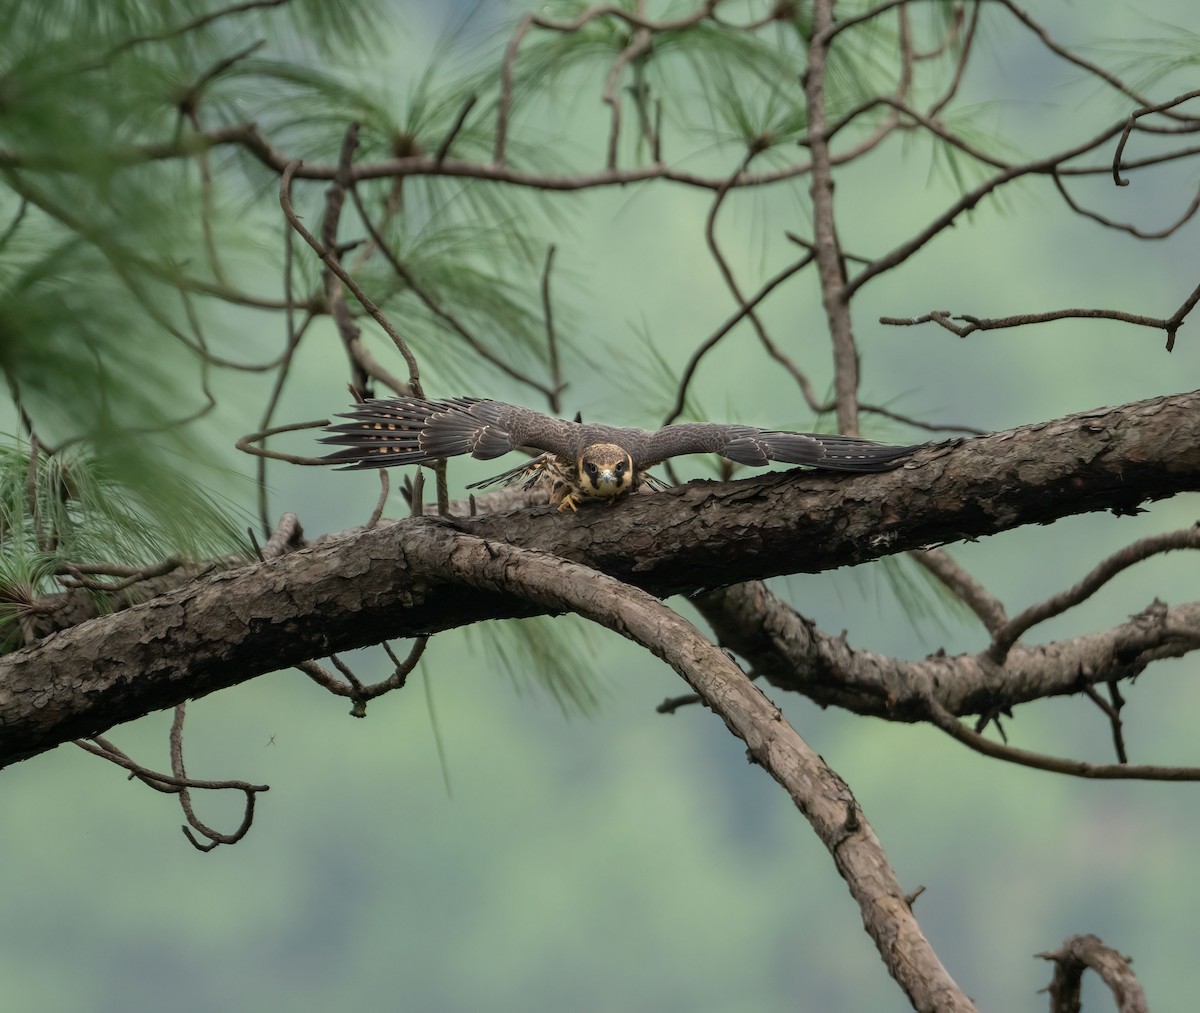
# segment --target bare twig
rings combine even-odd
[[[420,636],[415,639],[407,657],[403,660],[398,659],[390,645],[385,642],[383,647],[394,667],[392,673],[386,678],[375,683],[363,683],[348,666],[335,655],[330,659],[346,681],[341,681],[315,661],[300,662],[296,667],[323,688],[334,695],[348,698],[352,701],[351,716],[366,717],[366,706],[368,702],[391,691],[402,688],[424,653],[429,640],[429,636]]]
[[[1162,330],[1168,335],[1165,347],[1168,352],[1173,350],[1177,333],[1186,317],[1200,299],[1200,285],[1198,285],[1170,318],[1157,318],[1115,310],[1088,308],[1073,308],[1038,313],[1022,314],[999,318],[982,318],[966,314],[953,315],[948,311],[933,311],[915,318],[882,317],[878,319],[882,325],[899,326],[913,326],[932,321],[960,337],[966,337],[977,331],[987,331],[1046,323],[1066,319],[1107,319]],[[965,321],[964,325],[955,324],[955,320]]]
[[[1141,108],[1131,113],[1122,132],[1114,153],[1112,165],[1112,173],[1114,184],[1120,187],[1128,186],[1130,181],[1119,173],[1125,148],[1133,130],[1143,116],[1166,111],[1200,96],[1200,90],[1193,90],[1161,103],[1154,105],[1143,104]],[[1191,124],[1186,129],[1190,131],[1196,129],[1196,124]]]
[[[701,356],[714,346],[736,322],[744,317],[748,318],[760,342],[771,357],[785,369],[797,384],[810,407],[816,410],[818,404],[810,380],[778,346],[771,338],[755,309],[758,302],[785,280],[812,261],[812,257],[806,258],[793,268],[786,269],[765,285],[755,301],[747,302],[728,262],[721,251],[715,231],[718,212],[735,181],[747,170],[751,161],[760,152],[752,147],[746,154],[739,166],[728,179],[728,185],[716,194],[705,222],[705,238],[710,252],[726,284],[739,307],[739,311],[694,353],[686,368],[680,383],[676,401],[669,418],[675,418],[682,410],[688,384]]]
[[[1077,1013],[1081,1008],[1081,987],[1083,972],[1090,967],[1097,973],[1112,992],[1118,1013],[1149,1013],[1149,1008],[1141,985],[1131,968],[1132,960],[1102,942],[1098,937],[1089,934],[1067,938],[1057,950],[1038,953],[1037,957],[1056,963],[1053,979],[1047,990],[1051,1000],[1050,1013]]]
[[[938,548],[912,551],[910,556],[949,589],[972,610],[990,633],[996,633],[1008,620],[1002,603],[997,599],[947,552]]]
[[[552,269],[557,247],[551,243],[548,247],[543,269],[540,289],[547,343],[547,355],[551,381],[549,399],[550,411],[556,415],[561,412],[561,393],[565,386],[562,379],[559,357],[557,335],[555,330],[550,285]]]
[[[381,519],[389,494],[389,483],[388,470],[384,468],[379,468],[378,473],[380,484],[380,493],[375,507],[366,525],[367,529],[376,527]]]
[[[812,8],[812,35],[808,48],[808,61],[803,80],[812,161],[811,192],[815,259],[826,320],[833,346],[835,399],[838,431],[846,435],[857,435],[859,431],[858,391],[859,383],[858,354],[849,312],[849,294],[834,210],[834,180],[829,143],[825,136],[827,121],[826,77],[829,48],[834,29],[833,0],[814,0]]]
[[[330,424],[329,418],[311,421],[277,426],[258,432],[245,435],[238,439],[234,445],[237,450],[259,457],[284,461],[291,464],[306,466],[328,466],[329,462],[322,458],[288,454],[255,446],[255,444],[271,436],[283,433],[308,429],[324,428]]]
[[[1051,177],[1064,201],[1073,212],[1109,228],[1124,232],[1137,238],[1147,240],[1161,240],[1172,235],[1193,218],[1200,207],[1200,189],[1198,189],[1188,207],[1177,220],[1159,230],[1149,231],[1141,229],[1129,223],[1118,222],[1082,206],[1075,200],[1067,189],[1063,179],[1056,173]]]
[[[389,336],[404,358],[409,370],[409,379],[407,383],[396,378],[373,361],[360,341],[356,346],[355,359],[371,373],[372,377],[385,383],[399,393],[421,393],[417,361],[405,341],[387,318],[341,265],[332,251],[328,251],[301,223],[293,208],[290,193],[292,179],[300,162],[291,162],[284,170],[280,184],[280,205],[289,223],[322,260],[329,270],[345,284],[364,308]]]
[[[751,298],[742,301],[740,306],[716,331],[697,346],[684,368],[676,392],[676,399],[664,418],[663,425],[669,425],[682,415],[686,402],[688,389],[703,357],[743,319],[753,312],[777,287],[810,264],[813,257],[808,256],[782,270],[770,279]],[[811,407],[816,400],[810,384],[806,387],[804,383],[800,383],[801,389]]]
[[[199,843],[186,826],[182,830],[191,843],[200,850],[207,851],[221,843],[230,844],[235,843],[244,837],[252,825],[257,794],[269,790],[269,786],[233,780],[201,780],[187,777],[182,760],[182,733],[184,706],[179,704],[176,709],[170,736],[172,763],[172,774],[166,774],[152,770],[134,761],[108,740],[99,736],[75,741],[75,745],[96,756],[122,767],[148,786],[160,792],[176,794],[190,826],[207,838],[210,843],[206,845]],[[196,818],[189,795],[192,789],[205,790],[238,790],[245,794],[245,809],[241,826],[230,835],[210,829]]]
[[[434,162],[439,165],[445,160],[454,141],[460,133],[471,110],[477,102],[478,96],[473,93],[468,98],[459,112],[454,122],[445,137],[439,145],[434,156]]]
[[[70,576],[60,577],[60,583],[69,588],[84,588],[112,593],[119,592],[142,581],[167,574],[182,566],[187,562],[182,556],[172,555],[158,563],[140,567],[111,564],[89,564],[81,563],[64,565],[59,572]],[[102,575],[124,578],[115,582],[97,581],[85,575]]]
[[[620,135],[621,115],[621,106],[618,89],[618,84],[622,73],[629,64],[650,50],[652,35],[648,29],[643,27],[634,31],[628,44],[615,59],[606,78],[602,93],[602,101],[610,107],[610,128],[605,165],[611,170],[616,168]]]
[[[1124,740],[1123,723],[1121,716],[1121,710],[1125,702],[1120,692],[1118,684],[1115,680],[1110,680],[1107,684],[1110,694],[1110,700],[1106,701],[1101,698],[1093,686],[1084,686],[1084,694],[1109,718],[1114,747],[1118,762],[1124,764],[1129,762]]]
[[[1200,781],[1200,767],[1188,767],[1157,765],[1107,764],[1095,764],[1051,756],[996,742],[967,727],[930,696],[925,701],[931,723],[973,750],[989,757],[1036,769],[1082,778],[1103,780]]]
[[[1142,539],[1109,556],[1095,567],[1080,581],[1066,590],[1024,610],[995,632],[988,655],[996,664],[1002,664],[1009,649],[1030,628],[1077,605],[1091,596],[1110,580],[1125,569],[1152,556],[1175,550],[1200,548],[1200,523],[1189,528]]]

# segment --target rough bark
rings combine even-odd
[[[935,654],[920,660],[905,660],[853,648],[844,637],[825,634],[757,581],[749,583],[695,597],[694,602],[713,628],[720,643],[747,660],[757,674],[779,687],[801,693],[824,706],[834,705],[861,714],[903,721],[922,721],[928,719],[927,699],[934,699],[955,716],[994,712],[1037,699],[1078,693],[1088,686],[1137,677],[1152,661],[1183,655],[1200,647],[1200,601],[1169,607],[1156,601],[1126,622],[1096,633],[1044,644],[1013,646],[1002,666],[992,662],[985,651],[954,656]]]
[[[92,619],[0,659],[0,766],[61,743],[313,657],[395,638],[538,611],[526,602],[431,576],[408,558],[442,536],[447,525],[486,540],[538,548],[587,565],[661,596],[790,572],[815,572],[933,543],[954,541],[1097,509],[1134,510],[1140,503],[1200,487],[1200,391],[1084,413],[969,441],[932,445],[895,473],[840,478],[799,472],[769,474],[731,483],[698,483],[565,517],[546,508],[505,515],[450,520],[414,519],[329,540],[308,549],[196,581],[113,615]]]

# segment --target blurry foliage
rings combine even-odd
[[[478,636],[487,644],[487,653],[495,658],[520,692],[533,688],[548,693],[565,715],[591,713],[598,707],[601,678],[595,664],[597,632],[592,624],[575,614],[556,616],[542,616],[488,623],[466,628],[470,638]]]

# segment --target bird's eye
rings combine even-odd
[[[615,466],[614,473],[618,476],[623,475],[627,468],[628,462],[622,461]]]
[[[595,477],[598,473],[598,468],[593,462],[585,462],[584,468],[590,476]]]

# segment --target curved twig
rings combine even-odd
[[[235,448],[240,451],[258,457],[284,461],[293,464],[305,466],[328,466],[329,462],[322,458],[288,454],[252,445],[271,436],[293,431],[322,428],[330,424],[329,418],[307,422],[295,423],[273,427],[243,436],[236,441]]]
[[[1083,972],[1090,967],[1098,974],[1111,991],[1119,1013],[1149,1013],[1149,1008],[1141,985],[1131,968],[1132,960],[1105,944],[1096,936],[1090,934],[1067,938],[1057,950],[1038,953],[1037,957],[1056,963],[1053,979],[1047,990],[1051,998],[1051,1013],[1076,1013],[1081,1007],[1081,985]]]
[[[1200,523],[1189,528],[1144,538],[1107,557],[1075,585],[1023,611],[997,630],[987,653],[990,659],[998,664],[1002,664],[1009,650],[1024,633],[1034,626],[1066,611],[1090,597],[1115,576],[1132,565],[1159,554],[1180,549],[1200,549]]]
[[[182,757],[182,730],[186,705],[181,704],[176,707],[170,735],[172,770],[170,775],[152,770],[134,761],[112,743],[100,736],[93,736],[91,740],[75,739],[75,745],[96,756],[122,767],[149,787],[160,792],[177,795],[189,826],[208,839],[208,844],[201,844],[186,826],[182,828],[186,837],[200,851],[210,851],[219,844],[233,844],[244,837],[252,825],[258,793],[268,791],[269,785],[257,785],[235,780],[202,780],[187,777]],[[245,808],[241,824],[232,834],[226,834],[208,827],[196,817],[189,792],[194,789],[242,791],[245,797]]]
[[[1200,781],[1200,767],[1187,767],[1138,764],[1095,764],[1056,757],[1027,750],[994,741],[964,725],[930,695],[925,700],[930,721],[944,732],[975,751],[990,757],[1030,768],[1082,778],[1103,780]]]

